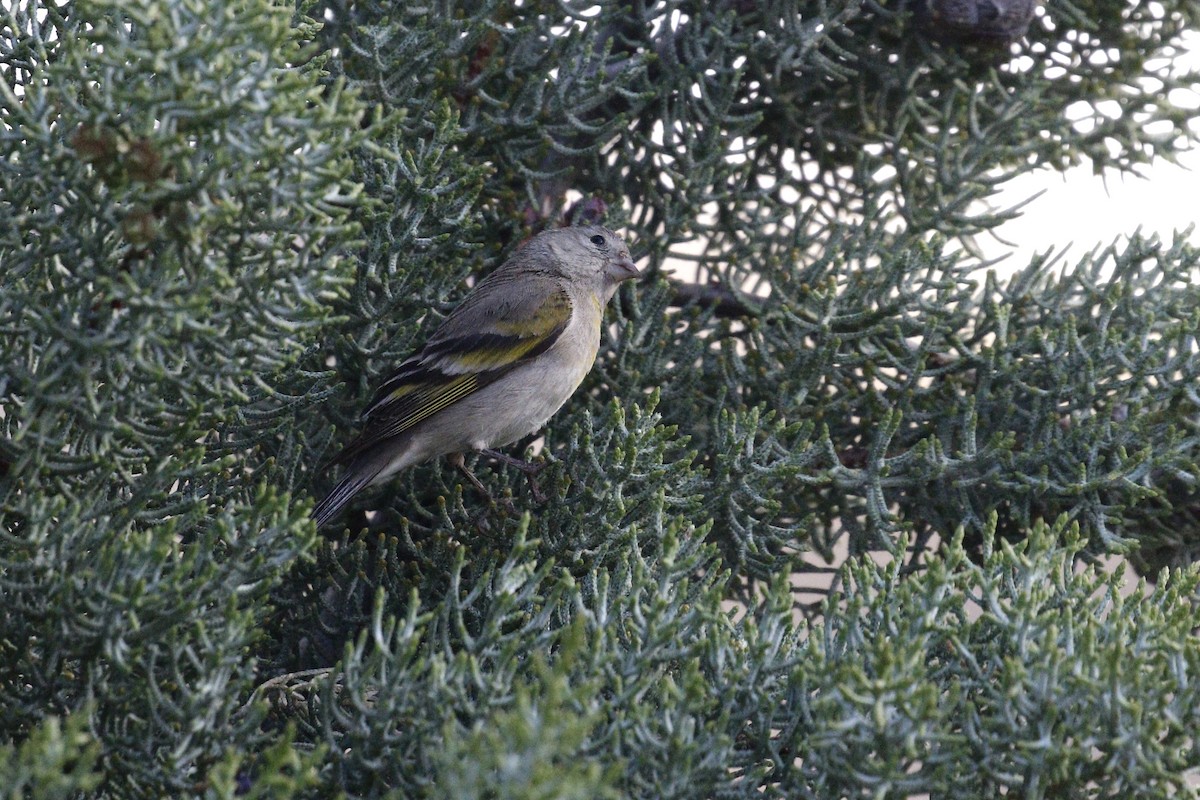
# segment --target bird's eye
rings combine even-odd
[[[598,247],[604,247],[606,243],[604,236],[597,234],[590,238],[591,242]]]

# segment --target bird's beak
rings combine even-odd
[[[636,266],[630,257],[626,254],[611,262],[607,271],[609,277],[614,283],[618,283],[628,280],[641,277],[642,273]]]

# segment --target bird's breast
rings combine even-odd
[[[517,368],[489,387],[494,403],[491,419],[480,439],[472,444],[477,447],[499,447],[521,438],[541,428],[562,406],[576,390],[593,366],[599,349],[602,308],[589,308],[586,300],[576,306],[576,313],[567,328],[551,348],[530,363]]]

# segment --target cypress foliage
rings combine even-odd
[[[992,797],[1180,797],[1200,768],[1196,556],[1200,549],[1200,319],[1196,248],[1135,233],[1065,265],[1046,253],[1002,280],[976,255],[975,239],[1020,212],[983,203],[1016,174],[1082,162],[1129,171],[1184,149],[1200,132],[1196,103],[1168,102],[1200,89],[1200,75],[1174,72],[1171,57],[1200,17],[1191,0],[1010,0],[991,18],[973,0],[573,3],[216,0],[11,0],[0,25],[0,786],[8,797]],[[493,503],[435,461],[357,497],[334,529],[318,535],[306,514],[336,476],[321,467],[351,436],[370,393],[482,276],[533,232],[578,217],[624,230],[649,276],[613,302],[595,370],[539,437],[541,503],[516,469],[475,459]],[[1145,578],[1130,588],[1098,564],[1125,556]]]

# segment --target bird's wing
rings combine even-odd
[[[545,280],[536,286],[521,287],[519,281],[480,284],[474,293],[449,315],[421,350],[407,360],[382,384],[364,414],[365,424],[363,432],[335,458],[335,463],[345,463],[379,442],[398,435],[475,392],[520,365],[549,350],[567,328],[574,309],[569,293],[556,281]]]

